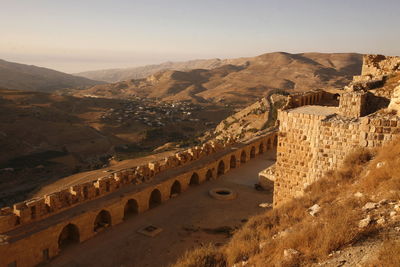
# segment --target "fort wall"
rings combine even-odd
[[[274,180],[274,207],[293,198],[301,196],[307,186],[324,176],[327,171],[335,169],[341,165],[348,154],[356,148],[361,147],[379,147],[400,135],[400,117],[389,110],[383,109],[371,114],[367,114],[368,90],[376,85],[362,83],[366,80],[384,80],[383,76],[390,75],[400,70],[400,57],[387,57],[376,55],[366,55],[364,59],[364,64],[361,76],[355,76],[352,85],[340,93],[340,99],[338,107],[316,106],[298,107],[292,106],[278,112],[279,127],[277,157],[276,164],[263,172],[266,179]]]
[[[0,250],[0,267],[7,266],[32,266],[44,262],[60,253],[65,242],[82,242],[94,236],[109,226],[122,223],[127,216],[141,213],[185,191],[190,186],[202,183],[208,180],[215,179],[232,169],[237,168],[259,154],[275,149],[277,132],[273,131],[243,143],[221,146],[212,153],[194,160],[179,165],[175,159],[169,158],[160,163],[170,162],[171,168],[163,167],[159,162],[119,171],[91,182],[73,186],[35,200],[31,200],[16,204],[12,207],[2,209],[1,221]]]
[[[400,134],[400,118],[395,115],[387,114],[383,116],[374,114],[359,118],[348,118],[342,117],[336,114],[326,115],[295,113],[291,110],[287,111],[280,111],[279,116],[281,123],[278,137],[277,160],[275,167],[274,202],[274,207],[294,197],[298,197],[302,195],[304,189],[309,185],[324,176],[327,171],[335,169],[342,164],[346,156],[357,147],[366,147],[370,148],[379,147],[393,139]]]

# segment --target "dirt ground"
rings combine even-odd
[[[272,153],[261,155],[239,168],[235,169],[215,180],[190,188],[179,196],[166,202],[155,208],[132,218],[121,224],[114,226],[85,242],[70,247],[63,251],[46,266],[54,266],[72,267],[81,266],[133,266],[137,267],[152,266],[156,267],[167,266],[172,263],[187,250],[210,242],[219,245],[228,241],[229,237],[225,234],[209,230],[221,227],[230,227],[235,228],[239,227],[250,217],[266,210],[257,205],[266,202],[272,202],[272,192],[256,191],[254,185],[258,178],[258,172],[274,163]],[[234,200],[218,200],[211,198],[208,194],[209,190],[218,187],[227,187],[237,192],[239,196]],[[161,233],[154,237],[149,237],[138,233],[137,230],[148,225],[154,225],[163,229]]]

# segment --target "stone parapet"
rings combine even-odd
[[[353,118],[357,118],[366,115],[366,107],[367,93],[363,91],[346,91],[342,93],[341,93],[340,97],[339,106],[339,114],[345,117]]]

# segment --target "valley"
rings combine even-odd
[[[278,52],[265,54],[255,57],[224,60],[204,60],[155,65],[139,69],[150,76],[117,82],[112,84],[101,84],[90,87],[88,82],[82,82],[80,87],[70,83],[65,90],[62,82],[50,87],[40,87],[44,92],[21,91],[14,88],[29,90],[38,88],[31,86],[37,79],[30,75],[29,86],[20,85],[0,90],[0,180],[1,205],[23,200],[36,192],[42,186],[74,173],[112,166],[120,161],[154,154],[165,151],[174,151],[209,140],[215,137],[225,139],[232,135],[240,138],[252,136],[255,132],[272,126],[277,107],[286,101],[284,95],[293,94],[320,87],[338,89],[347,84],[353,75],[358,73],[361,65],[361,54],[328,54],[316,53],[294,54]],[[58,77],[64,74],[45,69],[21,64],[7,63],[10,68]],[[240,112],[234,118],[227,118],[236,112]],[[275,111],[269,112],[271,102]],[[269,103],[262,103],[265,96]],[[189,69],[199,67],[204,69]],[[57,80],[46,79],[53,82]]]
[[[214,127],[223,119],[233,113],[233,109],[220,104],[197,105],[185,102],[163,103],[153,99],[134,98],[130,99],[111,99],[87,97],[80,98],[36,92],[31,92],[1,89],[0,94],[0,187],[1,205],[25,199],[40,186],[77,172],[96,169],[117,163],[121,160],[149,155],[158,147],[168,143],[163,149],[175,150],[193,144],[198,136]]]

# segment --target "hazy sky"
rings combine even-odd
[[[48,67],[67,72],[75,72],[87,70],[130,66],[200,58],[253,56],[264,53],[276,51],[295,52],[345,52],[378,53],[389,55],[400,55],[400,31],[399,24],[400,0],[226,0],[40,0],[0,0],[0,59]]]

